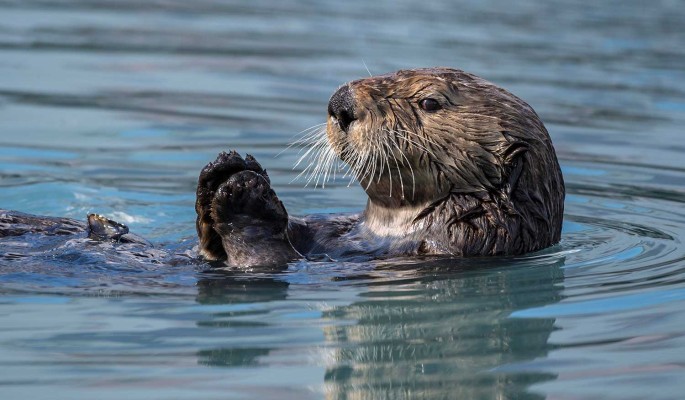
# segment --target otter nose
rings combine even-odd
[[[341,129],[346,132],[353,121],[357,119],[355,115],[354,104],[351,90],[349,85],[344,85],[337,90],[332,96],[329,102],[328,108],[328,112],[330,116],[336,119]]]

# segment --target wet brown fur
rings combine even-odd
[[[415,244],[410,252],[417,254],[448,254],[464,256],[515,255],[542,249],[560,241],[564,195],[563,179],[549,135],[535,111],[525,102],[507,91],[474,75],[450,67],[399,71],[392,74],[353,81],[349,85],[354,97],[356,118],[345,133],[336,124],[335,118],[329,118],[327,132],[330,144],[341,158],[352,165],[369,197],[369,205],[360,219],[368,220],[377,208],[391,209],[393,215],[408,209],[408,215],[416,214],[409,224],[404,223],[405,232],[397,231],[400,237],[410,236]],[[373,152],[373,148],[385,155],[375,165],[355,166],[355,154]],[[436,99],[443,108],[434,112],[424,111],[419,105],[424,98]],[[403,223],[396,227],[391,218],[374,222],[370,229],[377,232],[384,223],[401,231]]]

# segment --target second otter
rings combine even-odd
[[[522,254],[550,246],[560,241],[564,195],[563,179],[550,137],[538,116],[527,103],[505,90],[474,75],[450,67],[408,70],[354,81],[341,86],[329,100],[326,140],[318,140],[320,158],[315,167],[315,174],[328,174],[333,154],[346,163],[369,197],[366,209],[359,215],[318,215],[291,219],[271,187],[267,173],[255,159],[249,156],[244,159],[235,152],[221,154],[201,171],[197,192],[196,210],[201,255],[210,260],[225,260],[230,265],[242,267],[279,265],[302,256],[326,256],[335,259],[363,256],[378,258],[413,255],[485,256]]]

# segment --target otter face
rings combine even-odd
[[[448,192],[450,186],[443,176],[434,176],[430,163],[443,157],[434,151],[442,151],[442,140],[434,141],[438,134],[426,129],[426,125],[438,127],[440,121],[446,118],[457,101],[459,94],[447,79],[434,74],[401,71],[394,74],[375,77],[354,81],[340,87],[331,98],[328,109],[327,134],[331,146],[337,155],[349,165],[369,196],[374,200],[395,205],[421,203],[443,195]]]
[[[330,146],[338,157],[348,164],[372,201],[390,206],[417,205],[433,202],[451,193],[474,194],[478,193],[511,192],[522,174],[540,181],[532,185],[558,186],[562,178],[547,131],[531,107],[512,94],[480,78],[459,70],[447,68],[400,70],[396,73],[353,81],[340,87],[330,99],[326,132]],[[530,176],[529,169],[536,169],[552,176]]]

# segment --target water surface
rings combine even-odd
[[[463,68],[505,87],[530,102],[545,122],[557,147],[568,190],[562,243],[540,253],[508,259],[408,261],[374,264],[297,262],[280,274],[221,274],[193,264],[140,268],[60,255],[25,261],[0,251],[0,392],[2,399],[446,398],[577,399],[680,399],[685,388],[685,246],[685,147],[681,139],[685,120],[685,9],[678,1],[511,2],[318,1],[295,4],[281,2],[74,0],[0,2],[0,207],[82,219],[90,211],[117,218],[159,246],[181,252],[194,244],[194,188],[199,170],[221,150],[234,149],[254,155],[267,168],[275,188],[291,214],[361,210],[366,199],[360,188],[341,179],[320,190],[292,181],[302,169],[292,169],[298,152],[282,151],[298,132],[324,121],[328,96],[346,80],[403,68],[443,65]]]

